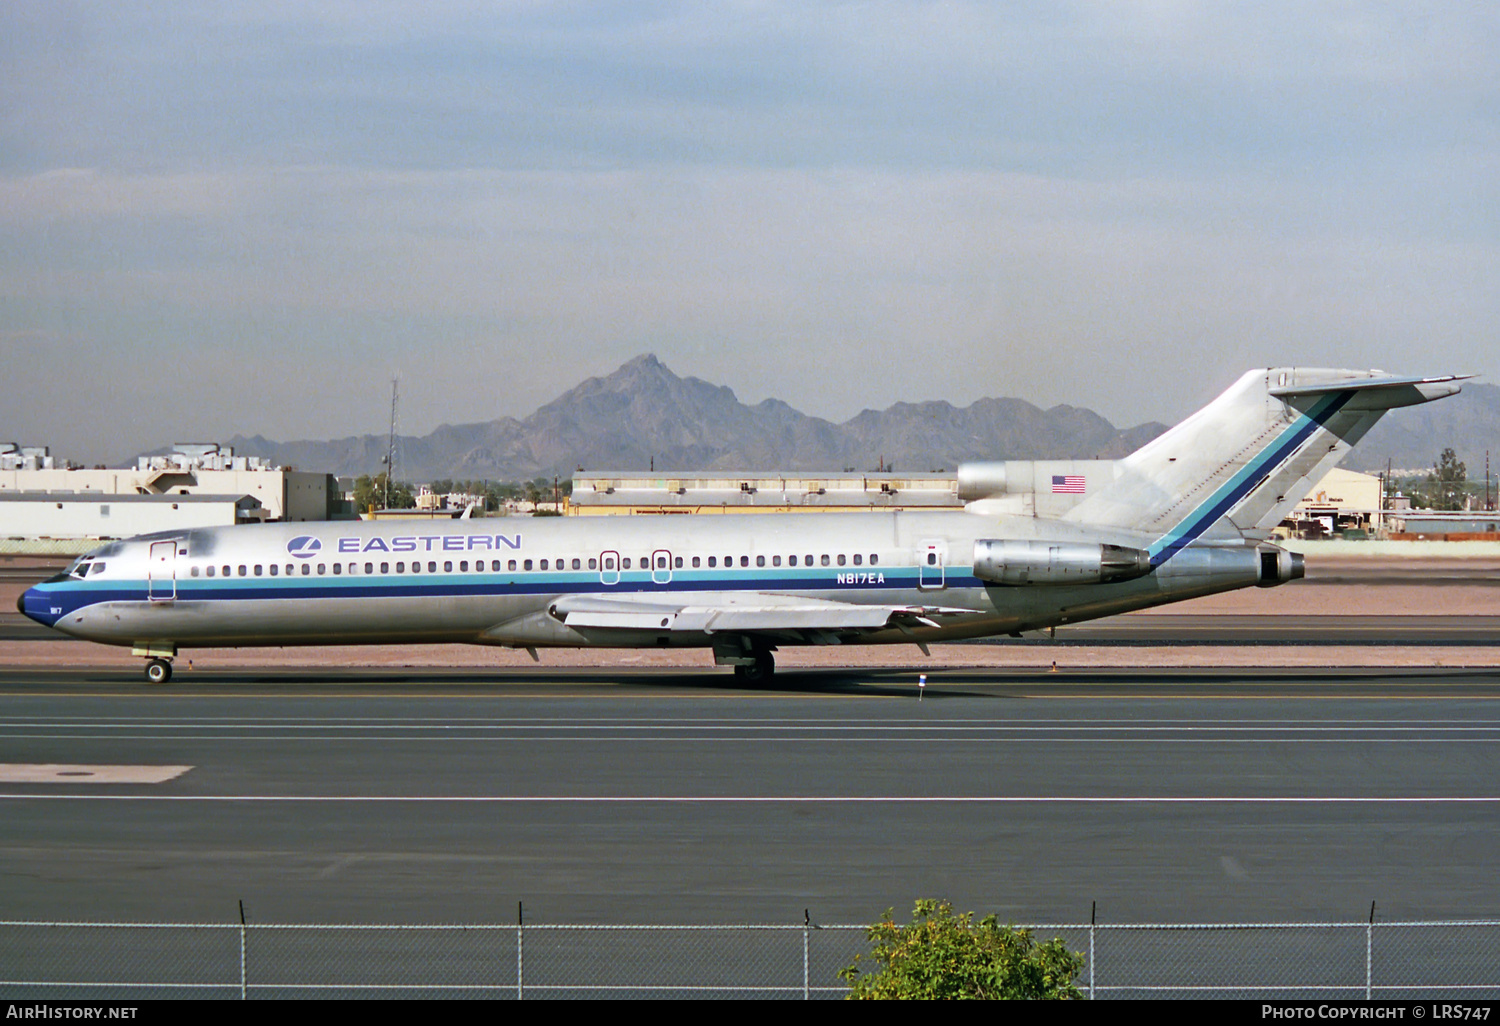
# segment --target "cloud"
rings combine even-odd
[[[864,4],[445,4],[169,4],[134,9],[105,4],[23,6],[32,16],[0,15],[14,41],[3,57],[10,101],[5,152],[14,171],[58,166],[219,167],[248,163],[437,167],[573,168],[661,162],[780,166],[939,166],[1031,171],[1149,169],[1355,160],[1493,134],[1500,18],[1471,4],[1398,5],[1292,4],[1240,9],[1185,4],[1065,3],[1035,9],[978,3],[880,2]]]
[[[183,435],[325,434],[376,426],[387,374],[405,368],[410,428],[524,412],[564,388],[649,348],[674,367],[834,418],[899,399],[1006,394],[1095,405],[1115,419],[1172,418],[1250,362],[1299,361],[1487,370],[1500,313],[1494,293],[1500,219],[1500,17],[1483,6],[1295,4],[1239,9],[1181,3],[1063,3],[1033,7],[963,3],[579,3],[15,4],[0,12],[0,317],[19,341],[107,371],[119,387],[83,412],[27,405],[38,431],[105,433],[168,364],[216,384],[175,398]],[[45,364],[26,360],[6,389],[43,395]],[[1189,366],[1191,385],[1164,384]]]

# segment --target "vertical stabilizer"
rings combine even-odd
[[[1427,402],[1460,391],[1459,377],[1395,378],[1378,371],[1274,368],[1249,371],[1213,402],[1120,462],[1116,481],[1066,514],[1066,520],[1141,530],[1157,535],[1150,548],[1153,565],[1159,565],[1196,540],[1264,539],[1327,470],[1337,464],[1387,409]]]

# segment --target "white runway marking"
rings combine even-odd
[[[0,763],[0,783],[32,783],[151,784],[164,782],[182,775],[193,767],[184,765],[116,765]]]
[[[1500,804],[1500,796],[1002,796],[715,796],[711,795],[607,796],[317,795],[142,795],[0,793],[0,800],[250,803],[369,804],[378,803],[423,804],[597,804],[601,805],[694,804],[753,805],[790,804],[918,805],[1013,804],[1225,805],[1408,805]]]
[[[853,744],[863,746],[875,743],[910,745],[942,744],[947,745],[1142,745],[1169,746],[1236,745],[1489,745],[1500,743],[1500,737],[1320,737],[1316,738],[1258,737],[1155,738],[1151,737],[1084,738],[1033,736],[1015,737],[889,738],[876,735],[863,737],[773,736],[728,737],[616,737],[509,735],[410,736],[312,735],[282,736],[276,735],[112,734],[28,734],[0,735],[0,740],[169,740],[180,741],[340,743],[349,742],[531,743],[544,744],[732,744],[811,743],[822,745]]]

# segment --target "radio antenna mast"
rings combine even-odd
[[[392,392],[387,454],[384,461],[386,465],[386,476],[384,500],[384,508],[389,510],[392,483],[396,470],[396,435],[399,391],[398,386],[400,378],[392,377]]]

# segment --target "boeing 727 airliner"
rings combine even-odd
[[[462,642],[537,649],[544,647],[703,647],[749,682],[771,676],[774,650],[787,645],[931,642],[1012,634],[1250,586],[1274,586],[1303,576],[1302,558],[1268,542],[1271,529],[1387,410],[1455,394],[1461,377],[1392,377],[1377,371],[1278,368],[1250,371],[1208,406],[1122,460],[969,463],[958,471],[964,511],[752,516],[468,519],[427,524],[359,522],[254,525],[168,532],[105,544],[23,594],[17,605],[26,616],[75,637],[133,648],[152,683],[170,680],[172,659],[185,647]]]

